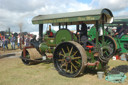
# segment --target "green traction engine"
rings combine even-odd
[[[128,17],[115,17],[114,21],[111,25],[110,23],[108,27],[117,27],[119,23],[120,24],[122,28],[124,25],[124,32],[122,33],[124,33],[120,38],[119,35],[117,35],[113,37],[116,41],[116,43],[118,51],[117,50],[118,55],[125,55],[123,56],[128,57]]]
[[[36,16],[32,19],[32,23],[35,24],[39,24],[39,41],[35,40],[35,38],[34,37],[31,41],[31,46],[29,47],[24,47],[21,58],[24,64],[28,65],[32,64],[36,62],[43,62],[51,60],[53,61],[55,67],[59,74],[69,77],[74,77],[84,74],[82,73],[88,69],[106,70],[108,61],[113,55],[115,52],[116,47],[114,43],[116,42],[109,36],[104,36],[106,35],[99,36],[99,25],[103,24],[102,25],[102,29],[104,29],[104,24],[113,22],[113,16],[112,12],[108,9],[100,9],[98,10],[93,10],[85,11],[73,12],[56,14],[42,15]],[[96,30],[95,35],[96,33],[96,37],[94,40],[90,40],[88,35],[87,34],[87,24],[93,24],[96,26]],[[58,30],[59,29],[56,33],[51,36],[51,27],[48,28],[50,28],[48,32],[44,35],[43,34],[43,24],[47,24],[45,23],[51,23],[53,27],[54,26],[58,26]],[[70,26],[75,25],[76,27],[76,33],[71,32],[68,28],[69,24]]]
[[[116,51],[114,55],[121,55],[127,57],[128,55],[128,31],[127,30],[128,28],[125,28],[124,31],[127,31],[127,35],[125,32],[121,37],[117,37],[120,35],[115,35],[115,31],[112,30],[112,27],[118,27],[118,23],[119,25],[120,23],[121,27],[125,24],[127,24],[128,26],[128,18],[126,17],[115,17],[113,23],[109,24],[105,24],[105,26],[108,26],[106,27],[110,29],[108,30],[106,29],[104,30],[105,36],[113,36],[110,38],[114,41],[113,44],[115,44],[115,49]],[[89,38],[90,40],[94,40],[96,37],[96,33],[95,35],[96,29],[96,27],[92,27],[88,32]]]

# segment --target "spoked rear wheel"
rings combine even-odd
[[[70,42],[64,42],[58,45],[55,50],[53,58],[54,62],[54,65],[56,69],[61,75],[69,77],[75,77],[79,75],[83,72],[85,65],[87,62],[87,58],[86,53],[84,49],[81,45],[76,42],[72,41],[68,41]]]
[[[114,53],[115,53],[117,49],[117,44],[113,37],[112,37],[108,35],[106,36],[104,36],[104,46],[109,46],[111,49],[113,54]],[[102,36],[100,36],[99,39],[99,43],[101,46],[103,39],[102,41]]]
[[[98,44],[100,45],[101,49],[100,50],[101,56],[99,57],[101,61],[105,62],[109,62],[108,61],[115,53],[117,49],[117,45],[115,41],[112,37],[107,35],[108,36],[104,36],[104,41],[103,43],[102,36],[99,37],[99,43]]]

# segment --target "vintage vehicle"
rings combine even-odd
[[[108,29],[112,29],[108,31],[108,30],[103,31],[105,32],[105,35],[109,35],[113,36],[112,39],[113,39],[117,42],[114,42],[117,44],[115,44],[117,48],[116,53],[115,51],[115,55],[122,55],[126,57],[128,56],[128,17],[124,16],[126,17],[115,17],[113,23],[109,24],[105,24],[105,25]],[[124,32],[125,32],[119,39],[119,35],[114,34],[117,32],[115,31],[113,31],[112,28],[115,27],[117,28],[118,26],[119,23],[121,27],[122,28],[125,23],[127,26],[126,28],[125,26]],[[95,35],[96,29],[97,28],[93,27],[88,31],[88,35],[92,38],[90,39],[95,39]]]
[[[118,25],[119,23],[122,29],[124,25],[124,30],[121,31],[123,31],[121,36],[120,34],[113,36],[114,40],[115,39],[117,47],[117,51],[116,54],[123,56],[127,58],[128,58],[128,17],[124,16],[126,17],[115,17],[114,22],[112,24],[108,24],[108,27],[118,27]]]
[[[103,24],[102,25],[102,29],[104,30],[104,24],[113,22],[113,16],[112,12],[108,9],[103,9],[93,10],[74,12],[56,14],[42,15],[36,16],[32,19],[32,23],[35,24],[39,24],[39,41],[35,40],[36,39],[31,40],[31,44],[32,46],[24,48],[22,54],[21,58],[24,64],[30,65],[31,64],[35,62],[41,61],[44,62],[53,59],[53,62],[56,69],[61,75],[69,77],[74,77],[78,76],[82,74],[84,70],[89,69],[105,70],[107,68],[107,64],[109,60],[113,55],[115,52],[117,48],[115,45],[115,41],[112,37],[103,35],[99,37],[99,25]],[[93,40],[88,40],[87,29],[87,25],[85,24],[94,24],[96,28],[96,38]],[[54,26],[58,26],[59,30],[54,34],[51,33],[51,26],[49,27],[50,29],[46,34],[47,35],[43,35],[43,24],[47,24],[45,23],[51,23],[53,27]],[[70,25],[76,25],[76,33],[72,33],[68,27]]]

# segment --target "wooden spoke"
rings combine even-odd
[[[74,52],[73,56],[75,56],[76,55],[78,51]]]
[[[58,61],[64,61],[66,59],[58,59]]]
[[[62,49],[62,50],[65,56],[65,52],[63,48]]]
[[[75,57],[73,58],[71,59],[73,60],[82,58],[80,57]]]
[[[80,62],[79,62],[75,60],[76,63],[80,65]]]
[[[61,66],[61,69],[64,65],[65,67],[65,63],[64,62]]]
[[[108,44],[112,42],[107,39],[105,42],[107,43],[105,44]]]
[[[104,42],[108,43],[110,41],[108,39]]]
[[[71,62],[71,65],[77,70],[78,70],[76,66]]]
[[[106,53],[106,51],[102,52],[105,53]]]
[[[109,55],[107,51],[104,51],[103,54],[106,55],[104,54]]]
[[[107,51],[106,53],[108,55],[109,55]]]
[[[111,42],[110,41],[106,44],[110,44]]]
[[[61,53],[59,53],[59,55],[65,57],[65,55]]]
[[[69,53],[69,47],[67,45],[67,49]]]
[[[69,56],[71,55],[73,48],[73,46],[70,51]]]
[[[97,42],[100,44],[101,47],[103,45],[99,42]]]

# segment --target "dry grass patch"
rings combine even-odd
[[[100,79],[102,80],[97,79],[97,75],[95,73],[94,75],[90,74],[86,74],[80,77],[74,78],[69,78],[59,75],[57,71],[54,68],[52,63],[48,64],[41,63],[36,65],[28,66],[24,65],[19,58],[3,58],[5,59],[0,59],[0,85],[120,85],[120,84],[113,83],[106,81],[104,80],[106,79]],[[113,67],[121,64],[127,64],[128,66],[128,62],[116,61],[112,61],[112,59],[109,63],[110,66]],[[128,85],[128,82],[124,82],[122,85]]]

